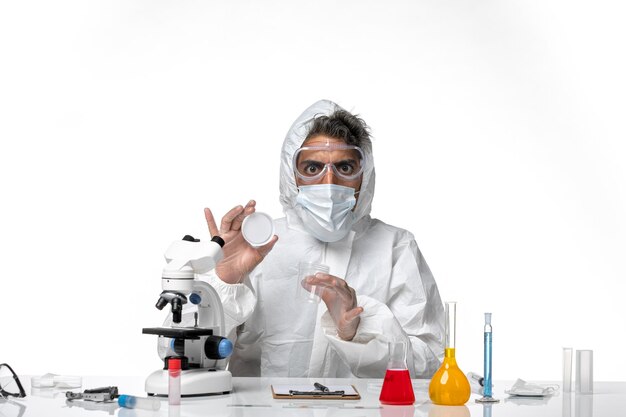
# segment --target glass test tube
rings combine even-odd
[[[593,393],[593,350],[576,350],[576,393],[589,394]]]
[[[128,395],[120,395],[118,398],[118,402],[119,406],[132,409],[140,409],[151,410],[156,411],[160,409],[161,404],[159,400],[152,398],[139,397]]]
[[[572,392],[572,372],[573,352],[573,348],[563,348],[563,392]]]
[[[181,359],[177,358],[171,358],[168,362],[169,385],[168,388],[168,401],[169,405],[180,405],[181,391],[181,383],[180,379],[181,373]]]

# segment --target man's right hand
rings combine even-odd
[[[224,258],[216,265],[216,273],[221,280],[229,284],[234,284],[242,282],[246,275],[258,265],[271,250],[278,239],[275,234],[269,243],[260,247],[253,247],[244,239],[241,231],[241,227],[244,219],[255,211],[256,201],[250,200],[246,206],[236,206],[225,214],[218,230],[213,214],[209,208],[204,208],[205,216],[211,237],[218,235],[226,242],[223,248]]]

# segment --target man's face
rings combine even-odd
[[[359,191],[362,183],[362,173],[352,180],[344,178],[359,169],[362,162],[360,153],[354,149],[341,149],[341,147],[346,145],[344,141],[323,135],[319,135],[308,139],[303,143],[302,148],[307,147],[321,147],[327,149],[318,149],[302,150],[298,155],[295,162],[297,171],[312,175],[322,171],[326,164],[334,164],[335,169],[344,174],[343,176],[337,175],[330,165],[326,166],[326,170],[322,176],[313,180],[306,180],[297,175],[295,176],[297,186],[319,184],[335,184],[353,188],[355,191]]]

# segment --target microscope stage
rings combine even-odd
[[[194,327],[186,328],[154,327],[156,328],[143,328],[142,331],[143,334],[150,334],[168,337],[172,338],[187,339],[198,339],[202,336],[209,336],[213,335],[213,329],[199,328]]]

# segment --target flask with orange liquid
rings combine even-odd
[[[456,361],[455,354],[456,320],[456,302],[446,302],[445,306],[446,322],[446,335],[445,354],[443,362],[438,371],[433,375],[429,388],[429,395],[432,402],[439,405],[448,405],[457,406],[465,404],[468,400],[471,392],[469,382],[466,376],[459,368]]]
[[[405,342],[389,342],[389,361],[381,392],[379,399],[382,404],[393,405],[411,405],[415,402],[415,398],[412,383],[406,361],[406,351],[407,347]]]

